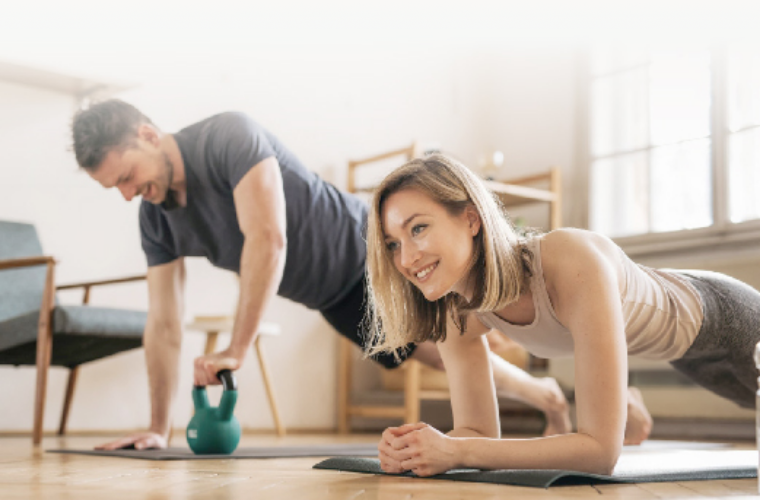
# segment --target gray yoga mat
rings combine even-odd
[[[123,449],[109,451],[86,449],[68,449],[46,450],[51,453],[74,454],[141,459],[148,460],[187,460],[210,459],[247,459],[307,457],[342,456],[378,456],[377,444],[317,444],[319,445],[297,446],[257,447],[239,448],[230,455],[196,455],[188,448],[175,448],[143,450]]]
[[[455,470],[426,478],[459,481],[488,483],[547,488],[551,486],[589,484],[658,482],[750,478],[757,477],[758,452],[754,450],[684,450],[677,451],[625,454],[621,456],[613,474],[609,476],[562,470],[496,470],[490,471],[470,470]],[[378,458],[341,457],[328,459],[315,465],[314,468],[387,475],[380,467]],[[419,477],[409,472],[397,476],[415,478]]]

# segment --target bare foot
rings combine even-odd
[[[562,390],[557,382],[554,378],[547,377],[539,379],[536,382],[544,387],[545,391],[542,397],[542,404],[538,407],[545,413],[547,424],[542,436],[548,436],[562,434],[566,434],[572,432],[572,425],[569,414],[569,406]]]
[[[628,392],[628,405],[627,403],[628,414],[625,432],[624,444],[629,445],[639,445],[648,438],[652,430],[653,420],[644,403],[640,390],[634,387],[629,387]]]

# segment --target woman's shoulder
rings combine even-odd
[[[541,239],[541,260],[545,285],[554,306],[555,311],[560,321],[567,320],[567,315],[581,295],[581,288],[591,283],[620,283],[624,276],[621,261],[622,250],[606,236],[589,231],[569,228],[552,231]]]
[[[601,234],[586,230],[574,228],[562,228],[549,232],[540,238],[541,262],[545,274],[569,273],[584,272],[600,266],[615,265],[619,260],[620,248],[609,238]]]

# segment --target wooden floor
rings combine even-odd
[[[70,499],[74,500],[161,499],[290,500],[333,499],[343,500],[388,499],[494,499],[498,498],[561,499],[631,498],[638,499],[671,498],[739,498],[743,496],[757,498],[757,479],[751,479],[593,486],[565,486],[542,489],[485,484],[402,478],[314,470],[310,467],[319,460],[315,458],[246,460],[152,461],[45,453],[44,449],[63,448],[88,448],[105,441],[108,437],[88,437],[46,438],[41,449],[33,449],[30,437],[0,437],[0,499]],[[376,442],[376,436],[301,435],[278,438],[271,436],[252,435],[244,437],[241,446],[299,445],[332,442]],[[735,445],[740,448],[752,448],[753,442]]]

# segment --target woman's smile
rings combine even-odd
[[[428,265],[418,271],[411,273],[416,277],[417,281],[421,283],[425,282],[429,280],[432,273],[438,266],[439,262],[437,261],[432,264]]]

